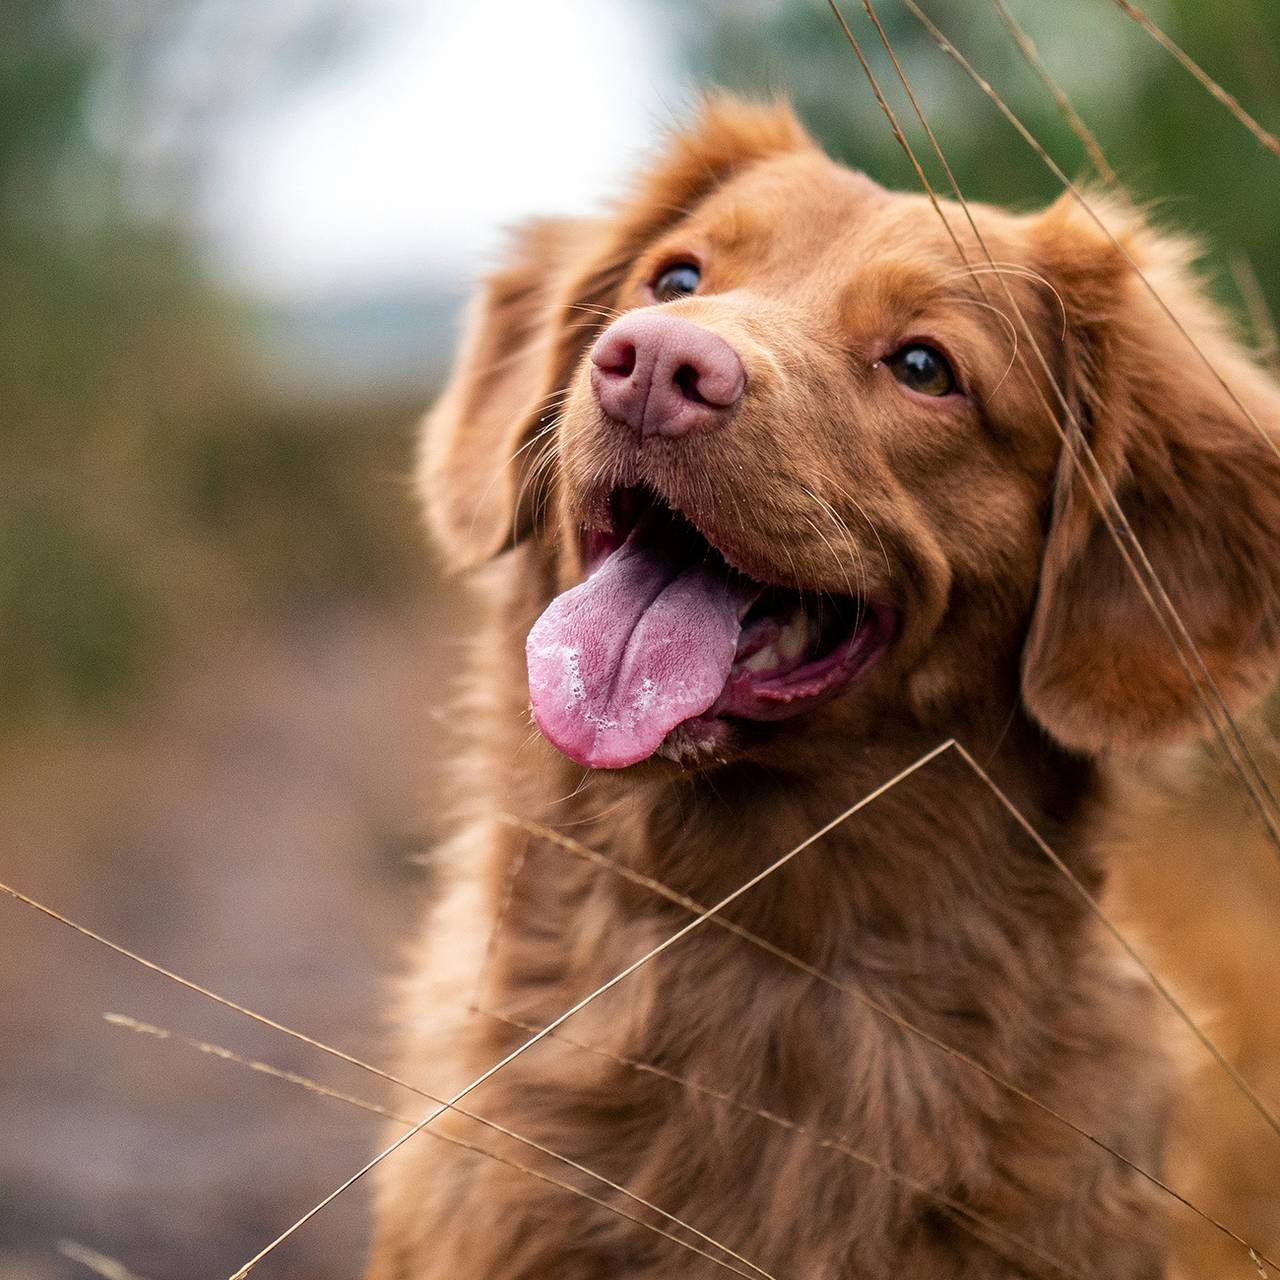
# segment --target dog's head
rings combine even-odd
[[[1187,245],[1151,234],[1131,212],[1108,211],[1122,251],[1069,200],[1029,217],[974,206],[981,246],[958,206],[944,206],[953,237],[925,197],[890,192],[824,157],[785,108],[713,100],[607,218],[531,224],[479,299],[454,377],[429,423],[421,471],[438,538],[454,566],[471,565],[527,540],[560,588],[527,637],[532,712],[546,737],[580,764],[618,768],[658,755],[692,766],[744,754],[778,758],[804,736],[860,736],[896,716],[945,727],[960,703],[1016,697],[1062,745],[1087,752],[1171,740],[1199,727],[1198,697],[1161,623],[1135,582],[1091,495],[1112,491],[1223,697],[1236,706],[1265,687],[1280,645],[1280,460],[1233,400],[1238,396],[1268,431],[1280,422],[1278,394],[1234,346],[1186,276]],[[1135,258],[1214,364],[1210,371],[1135,276],[1125,255]],[[1087,480],[1062,442],[1062,427],[1080,426],[1100,466]]]

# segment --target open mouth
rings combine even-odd
[[[894,626],[893,611],[865,600],[765,584],[740,572],[685,518],[642,490],[620,490],[610,498],[607,528],[584,535],[585,580],[556,598],[531,629],[526,648],[533,715],[544,735],[573,761],[594,768],[622,768],[652,756],[678,725],[706,728],[720,719],[777,720],[796,715],[830,698],[870,665],[886,646]]]

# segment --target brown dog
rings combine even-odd
[[[957,207],[945,207],[965,259],[924,197],[892,193],[824,158],[786,109],[713,101],[608,218],[532,224],[479,300],[458,365],[427,432],[423,480],[437,537],[452,566],[469,569],[488,618],[475,645],[463,789],[472,809],[442,861],[447,877],[405,1011],[408,1075],[441,1092],[460,1087],[691,919],[686,907],[497,820],[501,810],[544,822],[697,903],[714,903],[942,739],[964,743],[1091,891],[1103,880],[1089,832],[1103,756],[1201,732],[1195,693],[1064,451],[1055,422],[1077,421],[1220,690],[1238,708],[1262,690],[1280,650],[1280,462],[1103,234],[1068,200],[1032,217],[974,208],[999,279]],[[841,825],[722,913],[768,948],[709,922],[593,1003],[471,1095],[465,1105],[609,1178],[703,1233],[700,1237],[571,1169],[454,1115],[436,1126],[584,1190],[749,1274],[810,1280],[1072,1276],[1130,1280],[1164,1275],[1164,1203],[1152,1185],[1050,1112],[1158,1174],[1171,1082],[1151,992],[1119,959],[1076,893],[963,761],[948,751]],[[627,1218],[504,1164],[421,1136],[388,1163],[370,1280],[592,1280],[721,1275],[724,1269]],[[1188,248],[1112,208],[1107,219],[1232,389],[1267,430],[1280,424],[1280,394],[1241,354],[1187,276]]]

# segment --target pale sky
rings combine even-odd
[[[623,0],[449,0],[436,4],[400,0],[394,33],[309,81],[301,92],[231,128],[212,156],[214,171],[202,217],[209,230],[217,264],[237,283],[280,300],[399,285],[426,278],[468,276],[487,265],[499,227],[532,213],[583,212],[607,195],[664,126],[688,107],[689,91],[674,80],[675,59],[650,8]]]

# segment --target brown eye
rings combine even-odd
[[[665,267],[652,283],[652,291],[656,301],[661,303],[692,294],[696,291],[700,284],[701,274],[699,267],[693,262],[678,262]]]
[[[958,386],[954,371],[945,357],[933,347],[920,343],[911,343],[886,358],[885,363],[895,378],[905,386],[921,394],[934,397],[941,397],[955,392]]]

